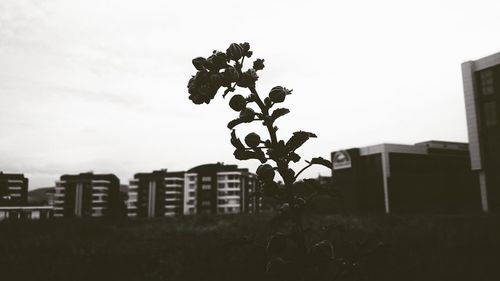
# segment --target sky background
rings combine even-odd
[[[226,123],[237,116],[220,94],[208,105],[195,105],[188,100],[187,81],[195,72],[190,59],[199,56],[209,56],[214,49],[224,51],[231,42],[250,42],[255,58],[264,58],[266,67],[260,74],[257,90],[266,95],[271,87],[281,85],[294,90],[285,103],[292,112],[278,121],[279,137],[287,140],[293,131],[304,130],[314,132],[319,136],[305,144],[298,152],[306,159],[318,156],[329,158],[332,151],[381,143],[411,144],[428,140],[467,141],[467,134],[460,63],[477,59],[500,51],[500,1],[233,1],[171,1],[85,0],[79,1],[57,0],[0,0],[0,171],[24,173],[30,180],[30,189],[52,185],[61,174],[91,171],[117,174],[124,184],[135,174],[156,169],[185,170],[203,163],[223,162],[256,169],[258,161],[237,161],[233,157]],[[327,168],[315,168],[304,174],[311,177],[331,174]],[[262,132],[259,125],[239,129],[242,138],[250,131]]]

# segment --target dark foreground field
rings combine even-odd
[[[0,280],[49,280],[53,281],[98,280],[265,280],[263,273],[265,266],[265,241],[269,234],[268,218],[265,214],[260,216],[186,217],[166,219],[109,221],[97,220],[14,222],[0,222]],[[386,245],[365,258],[354,273],[348,276],[346,280],[500,280],[500,221],[498,216],[470,216],[350,217],[317,215],[308,218],[311,229],[309,237],[312,242],[327,238],[334,243],[336,256],[351,260],[377,246],[381,242]],[[256,245],[240,245],[238,237],[255,235]],[[317,230],[321,226],[332,226],[336,226]]]

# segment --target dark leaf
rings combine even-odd
[[[295,162],[295,163],[299,161],[301,157],[297,154],[294,152],[292,152],[288,155],[288,159],[291,161]]]
[[[305,162],[312,164],[322,165],[330,169],[332,169],[332,165],[331,161],[328,160],[321,157],[315,157],[317,158],[313,158],[310,162],[308,161]]]
[[[246,123],[244,121],[239,118],[238,118],[236,119],[235,119],[229,122],[227,126],[229,129],[233,129],[236,126],[242,123]]]
[[[232,130],[231,135],[231,144],[237,149],[245,150],[245,147],[239,138],[236,137],[236,135],[235,130]]]
[[[294,132],[292,137],[287,141],[286,146],[291,152],[294,151],[301,146],[310,138],[314,138],[317,136],[314,134],[309,132],[301,131],[297,131],[299,132]]]
[[[250,151],[246,150],[236,149],[233,154],[234,155],[236,159],[241,160],[257,159],[259,160],[261,159],[261,155],[258,153],[254,151]]]
[[[253,149],[257,154],[259,157],[259,161],[260,159],[261,163],[266,163],[267,161],[267,159],[264,152],[263,153],[262,149],[258,148],[253,148]]]
[[[285,108],[278,108],[274,110],[271,116],[275,121],[276,119],[289,113],[290,111],[289,109]]]

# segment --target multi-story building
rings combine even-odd
[[[81,173],[77,175],[62,175],[56,183],[54,198],[54,217],[101,217],[106,216],[108,217],[121,215],[120,183],[119,179],[113,174],[96,174],[89,172],[87,173]]]
[[[19,206],[26,205],[27,203],[28,183],[28,179],[22,174],[4,173],[0,170],[0,206]]]
[[[185,172],[168,172],[164,169],[147,173],[138,173],[134,175],[134,179],[130,179],[127,208],[129,217],[158,217],[179,215],[183,214],[184,204],[184,190]]]
[[[185,204],[185,212],[191,214],[194,206],[195,213],[206,214],[225,214],[248,213],[254,213],[258,211],[260,204],[259,199],[252,195],[257,187],[257,180],[255,175],[248,172],[248,169],[243,169],[239,168],[235,165],[225,165],[220,162],[215,164],[207,164],[198,166],[191,169],[186,173],[187,181],[186,181],[188,192],[192,192],[189,196],[190,204]]]
[[[333,184],[342,194],[341,202],[343,210],[350,211],[397,213],[420,212],[445,213],[472,212],[480,210],[480,199],[478,183],[470,168],[469,150],[466,143],[429,141],[411,145],[383,144],[332,152],[333,176]]]
[[[150,173],[137,173],[130,182],[127,205],[129,217],[158,217],[175,215],[208,214],[222,214],[253,213],[257,211],[260,205],[259,199],[251,195],[255,190],[257,183],[256,176],[250,173],[245,169],[241,169],[234,165],[225,165],[221,163],[197,166],[187,171],[171,172],[164,170],[154,171]]]
[[[482,207],[484,212],[492,211],[495,212],[500,212],[500,100],[500,52],[474,61],[467,61],[462,64],[462,71],[468,130],[468,134],[470,146],[471,167],[479,179]]]

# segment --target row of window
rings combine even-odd
[[[233,204],[240,204],[240,200],[238,199],[219,199],[218,201],[218,205]]]
[[[240,178],[240,176],[238,175],[219,175],[218,178],[219,181],[224,180],[239,180]]]
[[[237,182],[229,182],[227,183],[219,183],[218,185],[219,189],[222,189],[227,187],[228,188],[239,188],[240,186],[241,185]]]
[[[218,194],[219,197],[226,196],[238,196],[240,195],[240,191],[236,190],[231,190],[233,191],[219,191]]]
[[[218,209],[218,213],[236,213],[240,211],[240,208],[238,207],[229,207],[223,208],[225,207],[219,207]]]

